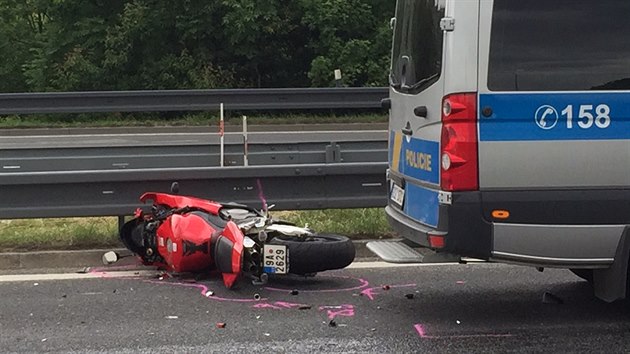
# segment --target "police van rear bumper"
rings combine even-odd
[[[389,222],[393,229],[402,237],[419,246],[431,248],[429,236],[443,236],[445,241],[444,247],[436,250],[480,259],[490,259],[492,249],[492,225],[484,220],[481,213],[481,200],[479,192],[467,192],[463,193],[453,194],[453,201],[451,205],[440,204],[438,215],[438,225],[434,228],[423,224],[407,216],[395,204],[391,203],[386,207],[386,214]]]
[[[616,204],[612,199],[604,200],[607,196],[620,200],[618,192],[609,195],[605,192],[565,191],[554,192],[544,191],[512,192],[471,192],[453,193],[452,205],[440,205],[438,226],[433,228],[411,219],[394,205],[388,205],[385,210],[390,224],[399,235],[419,246],[430,248],[429,236],[439,234],[444,236],[445,244],[441,251],[475,258],[550,267],[577,268],[605,268],[612,264],[626,226],[629,222],[630,211],[621,205],[617,205],[621,210],[612,210],[599,216],[591,212],[586,218],[587,210],[600,210],[603,205]],[[508,220],[493,220],[490,213],[494,208],[515,211]],[[557,209],[559,201],[563,202],[562,207],[574,212],[564,213]],[[618,216],[611,218],[612,213]]]

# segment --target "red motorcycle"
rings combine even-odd
[[[230,289],[242,273],[248,275],[258,284],[266,283],[270,274],[293,274],[311,276],[318,272],[344,268],[354,260],[355,252],[353,243],[345,236],[330,234],[319,234],[306,227],[299,227],[289,222],[272,219],[266,207],[261,211],[241,204],[217,202],[179,195],[149,192],[141,196],[141,202],[153,201],[150,211],[146,213],[138,209],[133,219],[124,224],[120,231],[120,237],[125,246],[142,260],[143,264],[157,266],[161,269],[178,273],[187,272],[202,272],[216,270],[222,273],[224,285]]]

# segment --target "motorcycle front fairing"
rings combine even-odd
[[[163,257],[165,262],[171,271],[180,272],[196,272],[210,269],[213,265],[213,260],[211,256],[211,243],[212,235],[218,231],[196,215],[190,213],[181,215],[175,214],[164,220],[157,230],[157,235],[158,253]]]
[[[152,264],[146,260],[155,260],[155,265],[160,266],[175,272],[197,272],[215,269],[222,273],[224,283],[226,287],[231,288],[241,273],[243,260],[243,247],[244,237],[238,226],[232,221],[223,222],[219,224],[213,216],[217,216],[222,205],[214,202],[195,198],[161,193],[146,193],[140,197],[142,201],[152,200],[154,205],[173,210],[187,210],[183,212],[168,214],[159,224],[156,230],[147,230],[146,225],[156,221],[150,216],[138,215],[136,219],[127,223],[134,227],[124,227],[121,231],[121,237],[128,248],[140,256],[145,264]],[[132,230],[136,229],[140,224],[148,242],[142,242],[142,246],[146,249],[151,244],[155,244],[157,253],[161,257],[146,257],[147,252],[139,252],[138,247],[130,248],[129,244],[137,243],[137,234],[134,242]]]
[[[222,273],[223,280],[226,287],[231,288],[242,271],[243,261],[244,237],[239,227],[234,222],[229,221],[223,231],[218,237],[215,246],[214,252],[215,262],[218,268]]]

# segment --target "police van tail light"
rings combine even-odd
[[[478,190],[478,151],[477,128],[477,93],[460,93],[444,97],[442,109],[441,154],[441,189],[447,191],[461,191]]]
[[[435,249],[444,248],[445,244],[445,240],[444,235],[439,235],[429,234],[428,237],[430,247]]]

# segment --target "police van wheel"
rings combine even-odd
[[[333,234],[315,234],[303,238],[284,236],[276,236],[268,243],[279,245],[286,245],[288,250],[289,262],[289,272],[293,274],[304,275],[330,270],[343,268],[349,265],[355,259],[355,247],[351,240],[345,236]]]

